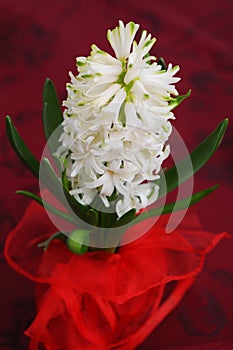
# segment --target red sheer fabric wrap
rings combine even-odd
[[[81,256],[73,254],[64,244],[57,240],[53,241],[46,252],[37,247],[38,243],[44,240],[56,231],[43,209],[33,202],[28,208],[23,218],[14,230],[9,234],[5,247],[5,256],[9,264],[18,272],[37,283],[37,315],[31,326],[26,330],[26,334],[31,337],[30,350],[37,350],[41,342],[46,350],[98,350],[117,349],[128,350],[135,349],[168,314],[177,305],[202,269],[206,254],[227,234],[223,233],[216,235],[197,229],[198,223],[194,222],[191,229],[183,228],[176,229],[172,234],[166,234],[164,229],[167,218],[163,217],[144,235],[139,239],[121,247],[116,254],[101,252],[88,253]],[[139,230],[142,224],[135,225],[134,230]]]

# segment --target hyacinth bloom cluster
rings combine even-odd
[[[90,206],[96,196],[100,197],[105,207],[109,207],[111,199],[114,194],[116,214],[119,218],[134,207],[137,211],[151,204],[157,199],[159,188],[157,182],[163,161],[170,153],[169,147],[166,143],[172,130],[170,119],[175,119],[172,111],[174,98],[178,93],[174,85],[180,79],[174,76],[180,68],[169,64],[166,70],[156,62],[156,58],[149,53],[156,40],[144,30],[138,43],[134,40],[139,26],[132,22],[125,25],[120,21],[119,26],[107,33],[108,40],[115,54],[115,57],[93,45],[90,56],[77,58],[78,76],[70,73],[71,83],[67,84],[68,98],[63,104],[65,106],[63,126],[63,132],[60,138],[61,146],[58,151],[59,155],[65,158],[65,170],[67,178],[71,185],[71,194],[82,204]]]

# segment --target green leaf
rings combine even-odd
[[[40,166],[39,162],[30,151],[19,134],[12,121],[10,117],[6,115],[6,129],[8,137],[9,140],[11,145],[15,152],[18,156],[32,173],[38,178],[39,178],[39,166]]]
[[[52,167],[48,159],[47,158],[43,158],[41,162],[40,175],[40,179],[44,185],[48,188],[61,203],[66,209],[69,212],[71,208],[75,214],[82,220],[86,221],[84,215],[88,208],[82,205],[76,201],[74,197],[70,195],[68,191],[64,188],[60,178],[57,176]]]
[[[193,205],[211,193],[220,186],[216,185],[214,186],[196,193],[189,197],[188,197],[176,202],[167,204],[163,207],[158,207],[144,212],[136,218],[133,222],[133,224],[136,224],[140,222],[149,218],[164,214],[167,214],[172,212],[177,211],[183,210]]]
[[[173,167],[167,171],[161,177],[159,183],[161,183],[159,194],[159,198],[163,197],[165,194],[170,192],[176,188],[196,173],[199,169],[203,167],[211,157],[219,146],[222,140],[228,124],[228,120],[227,118],[222,121],[212,133],[200,144],[196,148],[190,155],[185,158]],[[191,160],[192,167],[190,167],[190,162]]]
[[[112,227],[119,227],[127,224],[131,222],[135,217],[136,209],[134,208],[132,209],[126,213],[115,222]]]
[[[64,171],[62,174],[62,179],[63,189],[67,202],[68,200],[69,205],[74,212],[78,217],[86,222],[87,222],[85,219],[85,214],[88,209],[88,206],[85,206],[79,203],[69,192],[69,182],[66,176],[66,174]]]
[[[59,200],[63,203],[64,201],[64,197],[62,184],[60,179],[55,172],[48,158],[44,158],[41,160],[40,169],[40,180],[56,197]]]
[[[35,201],[39,204],[47,209],[52,213],[65,220],[74,224],[76,224],[75,218],[74,218],[70,215],[61,211],[54,207],[46,201],[41,199],[42,198],[37,195],[28,191],[23,190],[19,190],[14,193],[19,194],[20,194],[30,198],[31,199]]]
[[[44,86],[43,95],[43,123],[44,131],[47,141],[56,129],[62,122],[63,120],[62,111],[61,109],[59,100],[56,93],[55,87],[53,83],[50,79],[46,79]],[[57,149],[57,148],[53,150],[54,151],[58,150]]]
[[[169,102],[169,106],[172,106],[172,110],[174,109],[184,101],[182,100],[184,100],[190,96],[191,94],[191,89],[184,95],[180,95],[174,98],[171,98]]]

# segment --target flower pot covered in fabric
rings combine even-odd
[[[17,271],[37,283],[37,303],[38,313],[31,326],[26,330],[26,334],[31,338],[30,349],[36,350],[41,342],[47,350],[66,350],[89,349],[93,350],[122,349],[126,350],[135,349],[181,300],[184,294],[191,285],[202,268],[206,254],[227,234],[223,233],[216,235],[199,230],[198,222],[193,222],[192,227],[187,228],[184,223],[171,234],[165,234],[165,228],[167,217],[163,216],[147,233],[134,242],[121,246],[115,254],[103,252],[89,252],[83,255],[73,254],[61,241],[53,240],[46,252],[38,247],[38,243],[52,235],[55,229],[43,209],[33,202],[27,210],[23,218],[7,238],[5,249],[5,256],[9,264]],[[142,223],[132,227],[133,231],[142,229]]]

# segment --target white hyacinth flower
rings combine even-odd
[[[61,143],[58,153],[66,158],[66,174],[72,188],[70,192],[79,202],[85,205],[90,205],[96,196],[100,197],[107,208],[110,204],[110,197],[116,192],[116,212],[119,218],[134,207],[138,211],[157,200],[159,188],[155,182],[159,177],[159,173],[162,164],[169,154],[169,146],[165,144],[171,134],[172,128],[169,119],[174,119],[172,108],[169,104],[169,98],[178,94],[174,84],[181,79],[174,76],[180,68],[168,64],[168,69],[164,71],[149,52],[156,40],[143,31],[138,44],[134,40],[139,25],[132,22],[125,25],[119,20],[119,27],[108,31],[107,37],[112,47],[116,57],[113,57],[93,44],[90,56],[77,58],[78,76],[70,73],[71,83],[67,84],[68,97],[64,103],[65,109],[64,113],[63,132],[60,139]]]

